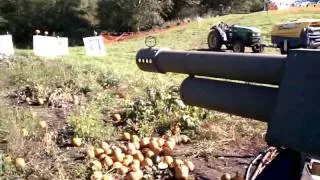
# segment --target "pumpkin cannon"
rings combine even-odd
[[[206,52],[188,51],[175,51],[164,49],[145,48],[137,51],[136,62],[137,66],[143,71],[157,73],[177,73],[189,75],[181,84],[180,93],[183,102],[188,105],[201,107],[237,115],[268,123],[268,128],[266,138],[267,143],[271,146],[278,148],[280,152],[279,156],[261,173],[257,179],[274,179],[274,175],[276,174],[277,179],[299,179],[302,175],[305,163],[310,159],[320,159],[320,135],[319,131],[320,123],[320,74],[318,70],[320,67],[320,51],[314,50],[290,50],[287,56],[279,55],[245,54],[239,53]],[[279,166],[285,167],[279,172]]]

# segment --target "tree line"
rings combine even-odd
[[[92,35],[94,30],[112,32],[141,31],[163,26],[168,21],[207,14],[218,15],[232,13],[246,13],[263,10],[264,0],[0,0],[0,33],[3,34],[8,32],[14,35],[14,43],[19,46],[24,46],[32,42],[32,36],[37,28],[38,29],[61,36],[65,36],[69,37],[71,44],[81,43],[82,37]]]

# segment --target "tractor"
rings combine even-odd
[[[264,51],[264,47],[261,34],[261,30],[253,27],[247,27],[238,25],[234,25],[230,26],[222,22],[218,25],[215,25],[210,28],[210,31],[208,37],[208,42],[209,50],[214,51],[220,51],[223,44],[224,45],[225,45],[228,50],[233,50],[233,52],[241,53],[245,52],[245,47],[251,47],[253,52],[256,53],[260,53]]]

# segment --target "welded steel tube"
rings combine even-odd
[[[142,49],[137,53],[136,62],[139,68],[144,71],[164,73],[169,72],[211,77],[245,81],[268,84],[279,85],[282,78],[285,66],[286,56],[280,55],[245,54],[241,53],[204,52],[192,51],[178,51],[153,49],[149,48],[150,49]]]
[[[220,81],[198,78],[194,78],[190,77],[182,82],[180,91],[181,97],[184,103],[191,106],[196,106],[206,108],[223,112],[233,114],[266,122],[270,119],[274,109],[276,106],[276,102],[278,94],[278,88],[274,88],[263,86],[258,86]]]

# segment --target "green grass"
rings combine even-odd
[[[75,110],[73,115],[69,118],[69,122],[68,122],[74,129],[80,137],[84,137],[93,139],[97,139],[107,141],[116,140],[116,136],[117,138],[119,136],[116,133],[115,129],[112,124],[105,123],[102,119],[101,116],[101,106],[98,105],[100,104],[90,104],[89,103],[88,108],[79,108]]]

